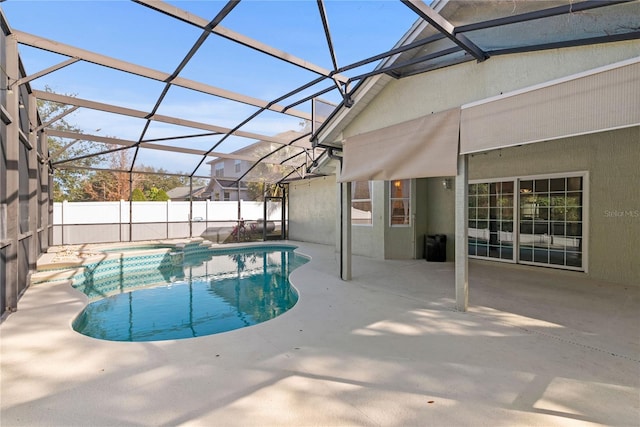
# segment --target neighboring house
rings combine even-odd
[[[246,186],[246,182],[240,180],[240,189],[238,189],[237,181],[226,179],[221,179],[213,177],[212,178],[209,185],[208,191],[210,195],[210,200],[217,201],[226,201],[249,200],[248,188]]]
[[[189,200],[190,188],[189,186],[184,186],[182,187],[177,187],[166,192],[170,200],[177,201],[184,201]],[[208,186],[199,186],[193,188],[192,196],[194,201],[199,200],[205,200],[209,199],[209,194],[207,190]]]
[[[265,170],[265,164],[254,167],[255,161],[247,159],[259,159],[283,145],[266,141],[259,141],[229,154],[237,159],[229,158],[221,158],[207,162],[211,168],[211,180],[206,192],[210,194],[211,200],[235,201],[239,199],[244,200],[251,200],[247,187],[247,183],[254,179],[267,178],[266,181],[271,182],[271,178],[266,176],[269,172]],[[288,143],[302,136],[302,133],[295,131],[288,131],[273,136],[279,140]],[[272,168],[278,168],[277,164],[291,153],[287,150],[280,150],[265,161],[271,161]],[[300,144],[296,146],[310,145],[307,137],[305,141],[301,140]],[[240,189],[238,192],[238,179],[240,179]]]
[[[342,168],[334,161],[337,176],[289,183],[289,235],[290,239],[336,244],[337,250],[382,259],[417,259],[425,256],[425,238],[439,233],[447,236],[446,260],[453,261],[459,255],[477,259],[577,271],[593,278],[627,284],[640,285],[640,265],[637,261],[640,218],[640,40],[632,38],[599,44],[543,49],[496,55],[482,62],[436,55],[443,45],[427,44],[414,57],[435,58],[424,70],[413,64],[365,79],[354,92],[352,108],[340,107],[316,134],[317,142],[342,156]],[[553,40],[539,38],[559,33],[568,40],[605,34],[625,27],[629,19],[628,11],[612,9],[597,12],[607,14],[573,34],[567,18],[543,20],[514,31],[506,27],[477,33],[484,46],[526,46]],[[494,11],[507,6],[506,2],[436,2],[434,7],[450,22],[469,23],[478,15],[490,20]],[[422,40],[433,34],[426,23],[418,21],[398,44]],[[385,61],[380,67],[389,67],[412,58],[408,52]],[[351,228],[340,227],[341,218],[353,217]],[[455,249],[455,241],[460,235],[466,247]],[[572,16],[571,20],[592,19],[587,15]],[[468,197],[456,182],[467,188]],[[625,6],[637,11],[638,4]]]

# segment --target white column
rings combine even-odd
[[[456,309],[459,311],[467,311],[468,305],[468,197],[468,160],[467,155],[458,155],[458,173],[455,180],[455,283]]]
[[[352,242],[351,211],[352,187],[350,182],[340,183],[341,189],[341,227],[341,265],[340,272],[342,280],[351,280],[352,276],[352,271],[351,267],[352,261]]]

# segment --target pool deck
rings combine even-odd
[[[0,426],[20,426],[334,426],[583,426],[587,425],[640,426],[640,286],[618,285],[585,279],[580,273],[470,261],[470,310],[464,313],[455,311],[453,264],[412,260],[380,261],[359,257],[353,259],[353,281],[343,282],[337,276],[337,257],[332,247],[295,242],[299,252],[312,256],[312,261],[294,271],[291,278],[301,295],[295,308],[271,321],[232,332],[186,340],[139,343],[107,342],[74,333],[69,324],[86,302],[82,294],[63,283],[30,286],[15,311],[1,324],[1,401]]]

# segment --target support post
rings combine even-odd
[[[38,133],[39,142],[38,145],[38,150],[43,161],[38,166],[40,170],[39,181],[38,201],[39,205],[38,209],[39,221],[39,232],[41,236],[40,247],[39,249],[41,253],[46,251],[50,244],[49,235],[49,228],[50,224],[49,219],[50,192],[49,181],[49,170],[47,162],[48,145],[47,136],[43,130]]]
[[[284,184],[282,187],[282,191],[281,214],[281,237],[283,240],[287,239],[287,225],[286,221],[287,203],[287,194],[288,184],[285,188]]]
[[[129,242],[133,242],[133,199],[132,195],[133,189],[133,174],[131,170],[129,173]]]
[[[269,200],[270,200],[267,195],[266,189],[263,188],[263,209],[262,230],[262,237],[263,241],[267,241],[267,217],[268,213],[267,206]],[[264,186],[268,185],[265,182]]]
[[[11,92],[6,93],[6,109],[11,121],[6,128],[7,141],[6,150],[6,193],[6,214],[7,218],[6,239],[10,242],[5,251],[6,267],[6,279],[4,296],[5,300],[3,306],[7,312],[16,311],[19,291],[19,281],[18,238],[20,233],[19,226],[20,213],[19,206],[19,158],[22,145],[19,139],[19,99],[20,87],[16,85]],[[19,73],[17,39],[12,36],[6,36],[6,73],[12,81],[17,80]]]
[[[31,149],[29,149],[27,157],[28,179],[28,232],[30,235],[28,243],[28,266],[29,274],[35,270],[40,246],[38,227],[38,219],[39,215],[38,204],[38,143],[36,133],[33,129],[37,121],[37,101],[35,95],[31,94],[28,97],[28,123],[27,136]],[[29,286],[28,282],[25,287]]]
[[[61,208],[61,224],[60,222],[61,227],[60,231],[61,237],[61,245],[65,245],[65,212],[68,205],[68,199],[67,201],[66,199],[62,201]]]
[[[191,175],[189,178],[189,237],[192,238],[193,236],[193,178]],[[168,223],[168,216],[167,218],[167,225]]]
[[[48,195],[49,193],[48,202],[48,239],[49,245],[54,245],[54,221],[53,217],[54,209],[53,193],[54,185],[54,172],[50,165],[48,165]],[[47,144],[47,148],[46,152],[48,152],[48,142]],[[45,133],[45,138],[49,138],[48,137]]]
[[[468,160],[467,155],[458,155],[458,173],[455,180],[455,283],[456,309],[463,312],[468,310],[468,252],[467,248],[468,244]]]
[[[347,281],[352,279],[352,242],[351,211],[352,187],[350,182],[345,182],[340,184],[341,188],[341,201],[340,205],[341,213],[341,237],[341,245],[340,243],[341,251],[340,255],[341,257],[340,269],[341,279]]]
[[[237,220],[236,231],[237,229],[236,238],[237,242],[240,242],[240,229],[242,217],[241,216],[241,185],[239,180],[237,183],[237,191],[238,195],[237,197],[238,201],[237,208]]]

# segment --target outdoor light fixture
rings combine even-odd
[[[443,188],[447,190],[450,190],[451,188],[451,179],[449,178],[444,178],[442,181]]]

